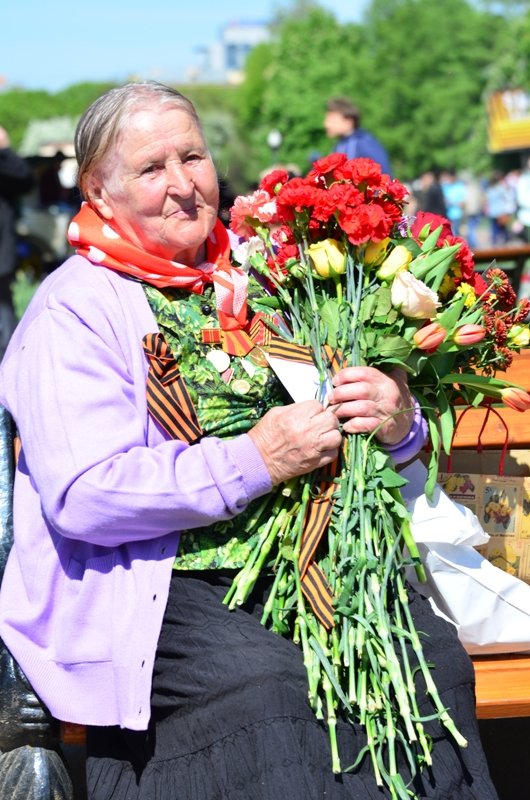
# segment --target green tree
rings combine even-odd
[[[483,172],[492,163],[487,148],[487,93],[493,74],[508,73],[528,82],[529,33],[521,18],[521,3],[506,1],[491,7],[468,0],[446,0],[438,5],[429,0],[372,0],[360,25],[340,25],[334,17],[313,2],[298,0],[275,21],[272,41],[249,58],[245,81],[240,90],[238,118],[243,138],[248,142],[254,176],[274,159],[266,144],[268,130],[279,129],[284,139],[277,157],[283,162],[296,162],[302,171],[307,168],[311,155],[330,152],[332,145],[324,136],[322,122],[326,99],[333,95],[347,95],[361,108],[364,126],[375,134],[388,149],[396,176],[407,181],[434,164]],[[517,30],[518,46],[509,48],[509,33]]]
[[[242,133],[248,140],[252,153],[251,166],[255,173],[248,179],[256,181],[258,172],[277,160],[295,164],[303,173],[310,165],[311,157],[331,151],[331,144],[325,137],[322,125],[326,101],[330,94],[339,94],[346,84],[346,76],[352,68],[352,53],[356,52],[362,38],[362,28],[354,25],[341,26],[332,15],[312,3],[298,3],[294,14],[281,17],[273,27],[274,37],[271,43],[249,57],[245,80],[240,89],[240,108],[239,119],[242,125]],[[273,129],[278,129],[282,135],[282,145],[276,154],[267,146],[267,135]]]
[[[486,120],[484,90],[488,67],[499,43],[506,23],[490,14],[479,10],[464,0],[444,0],[443,4],[434,4],[427,0],[374,0],[365,21],[363,57],[358,64],[366,82],[371,79],[371,90],[362,103],[388,148],[397,174],[408,179],[433,165],[482,170],[488,160],[486,142]]]

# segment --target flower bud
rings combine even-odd
[[[415,333],[413,339],[415,346],[420,350],[429,351],[431,352],[437,349],[440,344],[444,341],[447,331],[440,323],[436,321],[423,326]]]
[[[403,245],[397,245],[383,261],[376,274],[379,279],[387,281],[391,280],[397,273],[408,269],[409,264],[412,259],[412,253]]]
[[[454,342],[459,345],[466,346],[472,345],[478,343],[483,340],[486,335],[486,330],[484,327],[477,324],[465,324],[457,328],[452,337]]]
[[[415,319],[432,319],[436,314],[436,310],[439,305],[438,295],[425,284],[405,269],[397,273],[391,286],[391,302],[394,307],[400,310],[403,315]]]
[[[388,237],[378,242],[372,241],[368,242],[364,250],[364,255],[363,259],[364,263],[367,267],[373,267],[381,263],[385,257],[391,240]]]
[[[530,394],[522,389],[515,387],[509,387],[501,390],[500,394],[504,403],[515,410],[522,411],[520,412],[530,409]]]
[[[323,278],[327,278],[339,275],[345,272],[346,268],[346,251],[344,245],[340,242],[334,239],[329,238],[310,245],[306,251],[306,253],[310,258],[318,275]]]
[[[528,325],[515,324],[508,331],[508,339],[511,345],[517,348],[522,347],[527,347],[530,343],[530,330]]]

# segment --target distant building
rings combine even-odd
[[[219,40],[211,45],[201,49],[204,59],[203,67],[190,72],[190,78],[195,81],[200,82],[238,83],[242,81],[245,63],[248,55],[256,45],[266,42],[271,38],[267,22],[248,21],[228,22],[221,30]]]

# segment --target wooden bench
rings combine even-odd
[[[509,654],[503,655],[473,656],[476,680],[477,715],[479,719],[492,719],[522,717],[530,717],[530,655]],[[485,420],[487,409],[482,407],[457,413],[457,418],[462,417],[459,421],[454,444],[455,449],[464,449],[476,451],[478,434]],[[508,447],[512,450],[530,448],[530,412],[521,413],[505,406],[498,408],[508,429]],[[515,356],[513,364],[506,373],[498,373],[498,377],[508,379],[530,391],[530,350],[524,350]],[[485,449],[502,450],[506,439],[506,430],[497,416],[491,414],[481,436],[481,444]]]

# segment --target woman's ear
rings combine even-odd
[[[106,190],[102,186],[93,176],[88,182],[85,190],[85,194],[88,201],[98,212],[103,218],[109,220],[113,219],[113,213],[112,208],[108,202]]]

